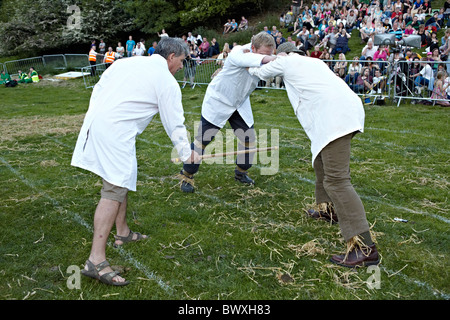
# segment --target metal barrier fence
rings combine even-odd
[[[80,69],[84,67],[89,64],[88,55],[86,54],[57,54],[55,55],[47,55],[17,60],[8,61],[0,65],[0,71],[3,70],[11,75],[17,75],[19,70],[26,72],[32,67],[39,72],[39,70],[48,69],[62,70],[70,68],[71,69]]]
[[[391,96],[391,83],[388,76],[392,69],[392,65],[386,61],[352,60],[323,60],[335,74],[344,80],[352,89],[357,94],[364,97],[372,103],[375,103],[377,99],[383,99]],[[220,72],[225,60],[211,59],[206,59],[192,60],[185,60],[183,70],[180,70],[175,76],[178,82],[182,83],[183,88],[188,84],[193,88],[199,85],[208,85],[216,74]],[[284,89],[283,79],[280,77],[276,77],[267,81],[259,81],[257,88]],[[366,68],[368,71],[367,80],[363,79],[363,72]]]
[[[441,71],[447,72],[450,68],[450,62],[434,61],[424,61],[417,60],[413,61],[397,61],[391,74],[393,82],[393,99],[398,101],[398,107],[403,99],[410,99],[413,104],[417,100],[434,104],[449,104],[449,89],[443,90],[439,85],[435,87],[435,81],[438,79],[445,83],[447,75]]]
[[[19,70],[28,73],[30,67],[34,67],[35,70],[44,69],[45,67],[45,62],[42,56],[40,57],[36,57],[24,59],[8,61],[4,63],[5,71],[11,75],[17,75]]]
[[[88,66],[81,68],[81,71],[83,75],[83,79],[86,89],[91,88],[93,88],[95,85],[100,79],[103,73],[107,68],[107,64],[102,63]]]

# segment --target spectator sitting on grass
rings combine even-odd
[[[322,51],[320,51],[320,46],[315,44],[314,49],[309,55],[310,57],[315,58],[320,58],[322,54]]]
[[[11,78],[9,74],[4,71],[6,70],[2,70],[0,78],[0,84],[6,84],[10,82],[11,80]]]
[[[219,44],[216,39],[217,38],[212,38],[211,43],[209,47],[207,57],[211,57],[220,53],[220,49]]]
[[[27,78],[27,74],[23,72],[21,71],[23,70],[18,70],[18,83],[25,83],[25,79]]]
[[[208,52],[210,46],[209,42],[208,42],[206,37],[203,37],[203,41],[202,42],[199,46],[200,52],[200,58],[205,59],[203,58],[207,58]]]
[[[231,28],[231,19],[228,19],[226,23],[224,25],[224,29],[223,34],[225,34],[229,32],[230,32]]]
[[[239,31],[243,31],[247,29],[248,27],[248,20],[243,16],[242,15],[241,19],[238,29]]]
[[[230,33],[235,32],[239,31],[238,30],[238,25],[236,21],[234,20],[236,19],[232,19],[231,24],[231,28]]]

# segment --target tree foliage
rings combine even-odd
[[[224,19],[232,17],[239,19],[240,15],[248,12],[256,14],[287,1],[253,0],[191,0],[187,1],[179,0],[107,0],[103,1],[91,0],[0,0],[0,55],[23,55],[40,54],[58,49],[62,50],[76,44],[87,44],[92,39],[104,39],[108,41],[117,39],[118,35],[124,32],[138,31],[148,34],[154,34],[164,28],[168,31],[170,35],[181,34],[199,27],[205,28],[222,26]],[[79,15],[75,18],[76,11],[68,9],[73,5],[77,6]],[[78,22],[77,26],[71,25],[68,20]]]

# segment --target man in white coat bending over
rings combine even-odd
[[[238,148],[242,150],[253,148],[255,143],[254,122],[249,96],[255,89],[259,80],[256,76],[250,76],[246,68],[260,66],[275,59],[272,55],[275,48],[275,42],[272,36],[263,31],[253,36],[251,43],[245,46],[235,46],[226,60],[223,68],[208,86],[203,102],[201,120],[197,134],[191,148],[201,154],[209,143],[213,140],[216,134],[228,121],[239,141]],[[253,180],[248,176],[247,171],[251,167],[254,153],[236,156],[235,179],[246,184],[254,184]],[[191,164],[185,163],[180,174],[182,192],[194,192],[193,176],[199,169],[199,164]]]
[[[137,165],[135,144],[137,135],[141,134],[155,115],[159,112],[162,124],[177,150],[181,160],[189,163],[200,160],[197,154],[191,150],[184,123],[181,90],[173,75],[183,67],[183,61],[188,54],[188,48],[181,39],[165,38],[159,42],[154,55],[150,57],[136,57],[119,60],[108,69],[94,88],[87,113],[77,141],[72,160],[72,165],[88,170],[100,176],[103,180],[103,187],[101,191],[101,198],[96,209],[94,219],[94,236],[90,255],[82,272],[85,275],[111,285],[125,285],[130,283],[112,270],[107,261],[105,252],[108,235],[115,223],[117,232],[114,245],[118,246],[127,242],[140,240],[147,237],[131,231],[127,225],[126,216],[128,190],[136,191]]]
[[[338,221],[343,236],[348,244],[347,253],[342,255],[333,255],[331,261],[337,264],[349,267],[372,265],[379,263],[379,256],[375,245],[372,240],[363,204],[353,187],[350,180],[350,159],[351,139],[357,132],[363,132],[365,115],[361,100],[348,86],[343,80],[335,76],[325,63],[320,60],[302,56],[303,52],[290,43],[284,43],[278,47],[277,52],[278,56],[276,60],[259,68],[250,68],[249,73],[263,79],[279,76],[283,77],[289,99],[300,122],[311,142],[312,161],[316,176],[315,196],[317,204],[331,204],[309,214],[314,218],[324,219],[334,222]]]

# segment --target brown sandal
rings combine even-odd
[[[131,282],[127,281],[121,282],[113,281],[113,277],[114,278],[119,275],[119,272],[115,271],[114,271],[100,275],[99,272],[106,268],[110,266],[110,264],[106,260],[96,265],[95,265],[89,260],[86,261],[86,265],[88,268],[88,270],[84,269],[81,272],[83,275],[100,281],[105,284],[106,284],[114,286],[124,286],[129,284]]]
[[[138,232],[134,232],[130,230],[130,232],[128,236],[124,237],[125,236],[114,235],[115,240],[123,241],[121,245],[115,243],[114,242],[113,247],[117,248],[122,245],[126,243],[139,241],[143,239],[147,239],[149,237],[142,235],[142,234]],[[138,236],[135,238],[137,239],[133,239],[134,235]]]

